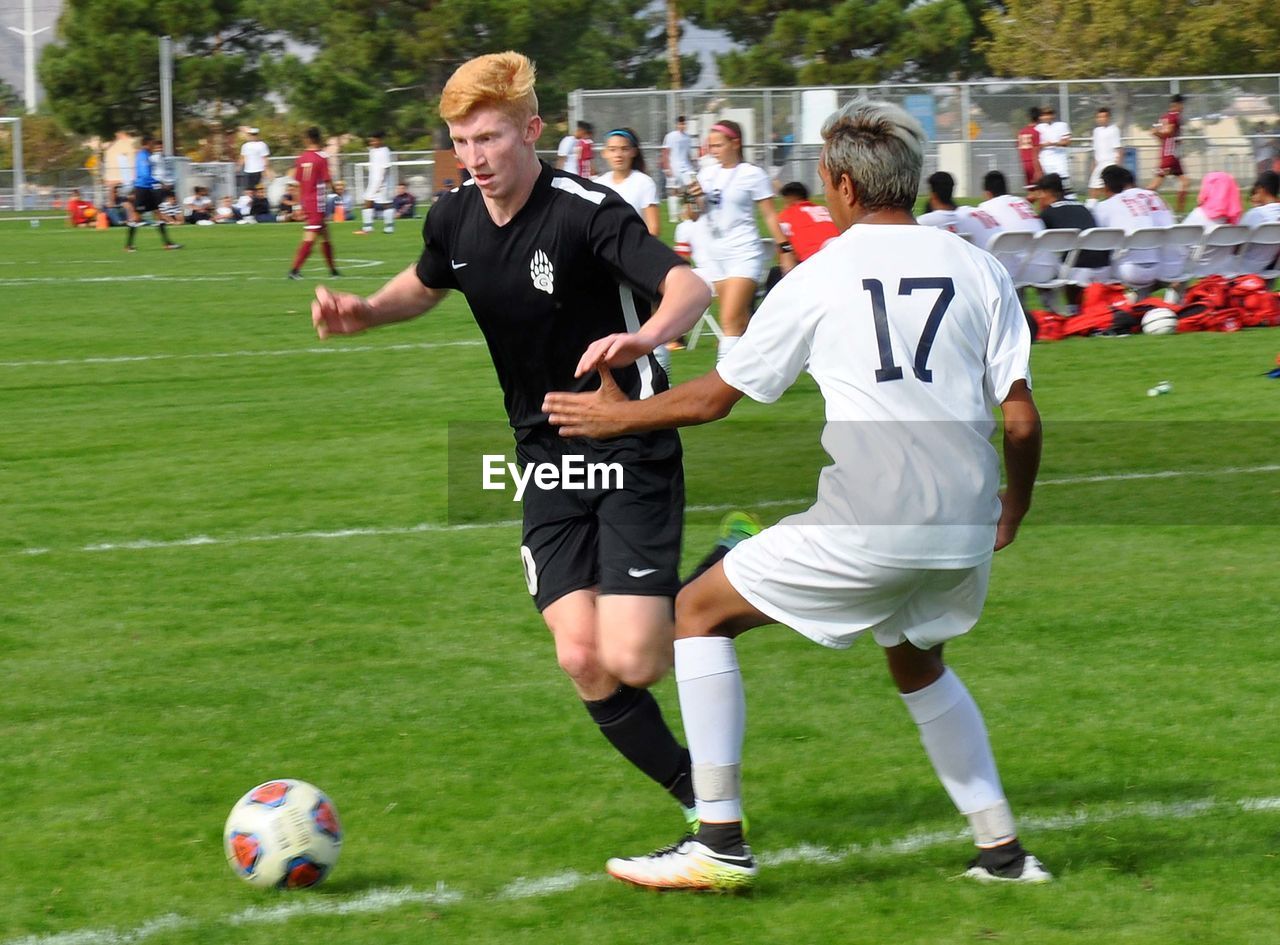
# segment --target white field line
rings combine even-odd
[[[445,342],[405,343],[389,345],[341,345],[271,350],[243,350],[237,351],[177,354],[128,355],[39,360],[0,361],[0,368],[46,367],[115,364],[160,361],[207,360],[249,358],[268,358],[307,355],[329,355],[370,352],[392,352],[466,346],[478,346],[484,343],[479,340],[461,340]]]
[[[35,285],[120,283],[209,282],[280,281],[285,277],[279,274],[264,274],[259,270],[224,271],[216,275],[192,275],[144,273],[140,274],[93,276],[21,276],[0,278],[0,285],[15,287]],[[337,262],[345,271],[372,268],[384,265],[386,261],[350,258],[345,259],[338,258]],[[371,278],[383,278],[380,276],[352,276],[356,279]],[[101,263],[103,260],[92,260],[87,263]],[[31,261],[29,265],[44,264]]]
[[[155,550],[188,547],[220,546],[291,541],[326,540],[360,537],[389,537],[419,534],[443,534],[489,529],[513,528],[522,525],[520,520],[508,519],[489,522],[458,524],[421,523],[405,526],[378,526],[271,533],[240,536],[220,536],[198,535],[175,539],[136,539],[93,543],[69,549],[55,549],[47,547],[31,547],[8,553],[1,557],[27,557],[51,554],[57,550],[90,553]],[[1054,486],[1132,480],[1280,472],[1280,463],[1249,467],[1230,467],[1214,470],[1159,471],[1039,480],[1038,485]],[[747,504],[750,508],[768,508],[807,504],[812,499],[793,498],[755,501]],[[688,505],[687,512],[724,512],[744,507],[742,503]]]
[[[409,887],[375,889],[347,898],[308,897],[304,894],[293,894],[299,898],[273,906],[252,906],[219,918],[200,920],[171,913],[157,917],[130,929],[88,929],[10,939],[0,945],[134,945],[158,934],[213,924],[240,926],[282,924],[300,916],[336,916],[385,913],[410,904],[449,906],[470,901],[510,901],[545,897],[571,891],[604,878],[603,873],[585,874],[571,869],[540,878],[517,877],[493,894],[469,896],[438,883],[434,890],[419,890]],[[1019,818],[1020,832],[1033,834],[1093,827],[1126,819],[1179,820],[1216,815],[1280,811],[1280,796],[1223,801],[1211,798],[1177,802],[1134,802],[1107,806],[1092,812],[1082,809],[1060,814]],[[791,864],[829,866],[860,858],[908,855],[935,847],[963,843],[970,837],[966,830],[914,832],[896,839],[834,848],[806,844],[759,855],[758,860],[765,868]]]

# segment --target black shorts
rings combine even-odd
[[[245,189],[251,190],[255,189],[260,184],[263,174],[262,170],[257,172],[245,172]]]
[[[137,213],[154,212],[161,203],[161,193],[153,188],[134,188],[132,200]]]
[[[517,444],[517,458],[522,469],[531,463],[550,463],[561,469],[564,457],[581,457],[581,463],[617,464],[614,470],[598,471],[589,489],[537,488],[532,477],[523,498],[523,529],[521,555],[526,583],[539,611],[572,591],[594,587],[602,594],[674,597],[680,586],[678,572],[682,535],[685,495],[682,459],[678,443],[663,439],[654,459],[644,458],[643,451],[608,452],[599,450],[587,441],[540,438]],[[674,437],[675,433],[665,432],[651,436]],[[587,479],[585,468],[579,481]]]

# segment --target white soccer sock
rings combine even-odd
[[[669,214],[669,222],[674,223],[680,221],[680,205],[681,197],[674,195],[670,195],[667,199]]]
[[[901,696],[919,729],[921,740],[940,780],[959,811],[969,819],[978,845],[985,848],[1010,840],[1016,835],[1012,816],[1005,798],[982,716],[973,698],[955,673],[947,668],[938,680],[921,690]]]
[[[746,713],[745,696],[733,641],[723,637],[697,637],[675,640],[675,672],[686,737],[693,764],[693,778],[699,818],[708,823],[742,821],[740,770]]]
[[[363,208],[362,213],[363,229],[372,229],[374,218],[374,210],[371,208]]]
[[[395,216],[394,207],[388,207],[383,210],[383,220],[384,226],[389,228],[394,226]]]
[[[727,335],[719,339],[716,360],[718,365],[730,352],[739,340],[738,337]]]

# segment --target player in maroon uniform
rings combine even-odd
[[[1166,177],[1172,175],[1178,179],[1178,188],[1176,205],[1179,216],[1185,212],[1189,189],[1188,179],[1181,164],[1178,152],[1184,99],[1182,95],[1176,93],[1171,99],[1169,110],[1162,117],[1152,133],[1160,140],[1160,162],[1155,178],[1148,189],[1158,192]]]
[[[1029,123],[1017,133],[1017,148],[1024,172],[1026,186],[1030,188],[1043,176],[1039,160],[1039,153],[1041,145],[1040,136],[1036,126],[1040,122],[1041,112],[1039,106],[1032,106],[1029,110]]]
[[[322,139],[318,128],[312,127],[305,134],[307,148],[298,158],[292,173],[300,189],[300,204],[305,220],[303,240],[297,250],[288,278],[298,280],[302,278],[300,271],[310,253],[317,238],[321,239],[323,252],[332,276],[337,277],[339,273],[335,265],[332,246],[325,220],[324,211],[326,185],[332,180],[326,155],[321,151]]]

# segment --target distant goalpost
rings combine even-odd
[[[12,132],[10,136],[13,168],[12,173],[13,209],[20,211],[25,210],[25,178],[22,147],[22,121],[20,117],[8,117],[0,116],[0,126],[12,125]]]

